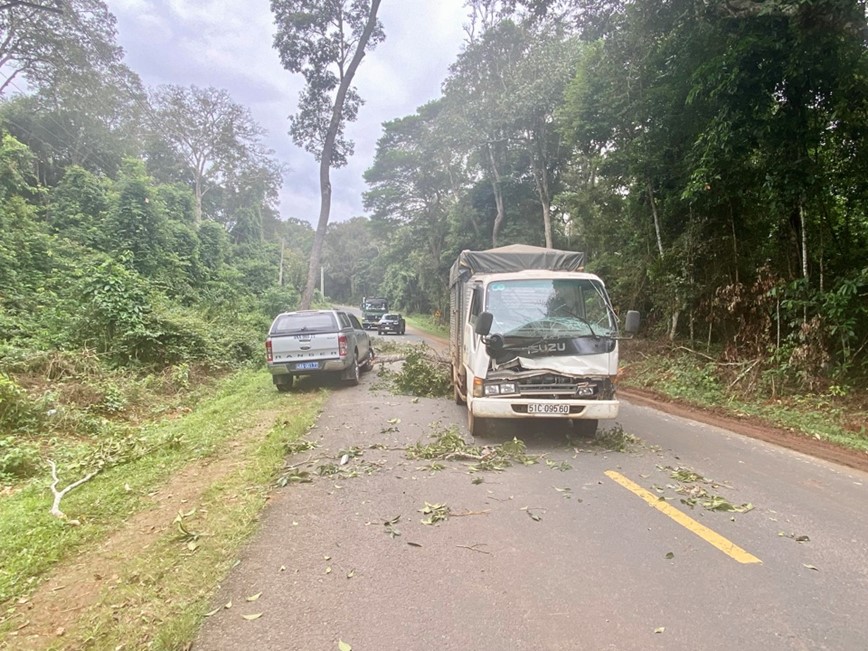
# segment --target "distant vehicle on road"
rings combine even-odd
[[[384,315],[377,324],[378,335],[383,335],[389,332],[400,335],[405,334],[406,324],[404,317],[399,313],[390,313]]]
[[[360,308],[362,313],[362,324],[365,329],[375,329],[383,316],[389,312],[389,304],[387,298],[377,297],[363,297]]]
[[[307,375],[333,374],[353,385],[359,384],[360,372],[369,370],[373,367],[374,353],[369,336],[355,315],[339,310],[308,310],[304,311],[281,313],[274,319],[265,343],[267,364],[278,392],[291,391],[296,376]]]

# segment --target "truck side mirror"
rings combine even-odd
[[[640,312],[633,310],[627,312],[625,327],[625,331],[629,334],[635,334],[638,332],[640,324]]]
[[[493,321],[493,315],[489,312],[482,311],[478,316],[474,328],[475,333],[482,336],[487,336],[490,332]]]

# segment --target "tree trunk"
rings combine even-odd
[[[497,166],[493,150],[489,144],[488,149],[493,175],[492,183],[497,211],[492,231],[492,246],[497,247],[499,233],[503,223],[505,215],[505,211],[501,185],[501,178]]]
[[[652,211],[654,225],[656,237],[656,241],[659,255],[662,258],[664,254],[658,214],[657,209],[656,202],[650,182],[647,182],[647,192]]]
[[[804,199],[800,199],[799,206],[799,212],[801,235],[801,259],[802,273],[804,278],[807,279],[809,275],[808,264],[808,249],[806,219],[804,204]]]
[[[738,243],[734,219],[734,214],[731,202],[730,203],[729,209],[730,217],[730,223],[732,234],[732,244],[734,260],[734,275],[735,283],[738,284],[740,276],[739,271],[739,256]]]
[[[284,282],[284,267],[285,245],[285,238],[281,238],[280,262],[278,276],[278,286],[283,288]]]
[[[372,0],[370,12],[364,31],[360,37],[352,60],[340,82],[333,107],[331,119],[321,153],[320,166],[320,184],[321,204],[318,224],[312,248],[307,281],[300,303],[299,309],[309,309],[311,304],[321,262],[322,249],[330,214],[331,191],[330,176],[331,162],[345,98],[357,69],[365,53],[365,49],[376,24],[376,16],[381,0]]]
[[[547,159],[545,144],[546,133],[544,127],[538,128],[535,139],[536,149],[532,154],[531,162],[532,173],[534,178],[538,196],[541,204],[544,225],[545,245],[548,249],[553,249],[553,237],[551,219],[551,194],[546,163]]]
[[[202,220],[202,193],[200,176],[198,174],[195,179],[194,194],[195,198],[194,209],[194,222],[196,226],[200,225]]]
[[[534,164],[533,173],[538,196],[541,204],[544,226],[545,244],[546,248],[553,249],[553,237],[551,219],[551,202],[548,189],[547,175],[544,168],[540,169]]]

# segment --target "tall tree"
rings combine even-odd
[[[384,37],[382,26],[377,18],[380,0],[271,0],[271,6],[277,28],[274,43],[283,66],[291,72],[302,74],[307,84],[300,95],[298,111],[291,119],[290,133],[295,143],[314,155],[320,164],[319,175],[321,200],[318,224],[312,249],[307,281],[301,300],[302,310],[310,306],[319,273],[321,255],[330,215],[331,199],[330,169],[345,165],[353,150],[353,143],[344,137],[344,124],[356,118],[362,100],[351,83],[367,50],[376,46]]]
[[[274,166],[270,159],[271,152],[264,148],[261,141],[264,131],[253,119],[247,108],[234,102],[227,91],[212,87],[204,88],[169,85],[160,87],[152,93],[151,128],[156,138],[167,141],[173,150],[186,164],[195,196],[195,223],[201,222],[203,215],[203,197],[209,192],[227,184],[253,165],[265,166],[272,170]],[[276,183],[276,177],[270,173],[265,177]]]
[[[432,102],[419,108],[416,115],[390,121],[383,125],[384,134],[378,141],[374,163],[365,173],[365,180],[372,187],[364,196],[365,207],[374,210],[374,219],[406,224],[415,235],[434,268],[439,264],[448,227],[447,216],[456,199],[450,182],[454,177],[448,164],[448,154],[435,129],[442,109],[442,102]]]
[[[516,124],[515,105],[522,78],[518,68],[524,65],[531,45],[530,34],[519,25],[507,19],[486,28],[482,34],[470,41],[451,68],[449,76],[444,83],[444,115],[442,119],[450,124],[456,139],[468,153],[472,153],[484,177],[490,185],[494,201],[495,215],[491,233],[491,244],[496,247],[505,224],[507,209],[505,196],[519,152],[519,134]]]
[[[116,43],[115,19],[101,0],[44,0],[40,2],[8,2],[0,4],[0,65],[5,77],[0,84],[0,96],[13,86],[18,75],[24,76],[32,89],[54,84],[62,79],[73,80],[94,70],[105,69],[120,62],[124,53]]]

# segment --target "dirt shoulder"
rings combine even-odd
[[[814,457],[868,472],[868,453],[845,448],[828,441],[811,438],[803,434],[773,426],[759,419],[752,417],[737,418],[675,402],[663,395],[648,391],[634,389],[618,388],[619,395],[631,403],[650,407],[670,414],[704,423],[732,431],[746,436],[775,444]]]
[[[171,477],[167,483],[148,496],[152,506],[129,518],[114,534],[98,545],[59,565],[29,597],[18,600],[14,616],[15,628],[6,646],[0,641],[0,648],[42,649],[58,643],[98,601],[105,590],[111,590],[121,583],[125,567],[131,559],[142,553],[174,527],[173,517],[199,501],[207,489],[227,476],[244,461],[249,445],[262,437],[273,424],[280,411],[270,410],[260,414],[257,422],[243,432],[216,458],[205,458],[194,462]]]

